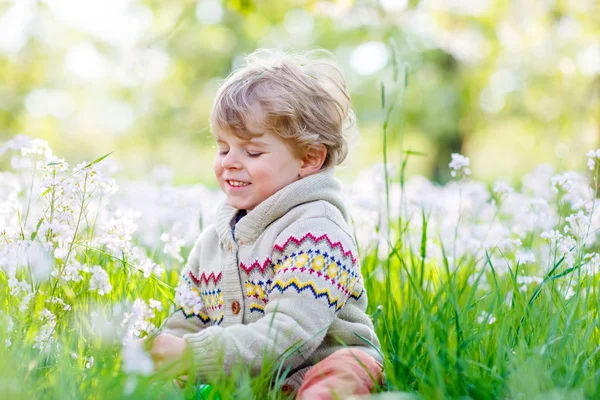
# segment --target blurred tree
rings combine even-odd
[[[0,2],[0,141],[20,132],[47,139],[56,152],[75,160],[89,160],[113,150],[129,176],[145,173],[159,163],[173,167],[179,182],[209,181],[213,148],[207,124],[212,100],[221,80],[240,64],[244,55],[260,47],[282,46],[298,49],[322,47],[334,52],[346,73],[362,133],[360,165],[381,161],[379,144],[381,139],[380,81],[386,85],[390,96],[402,96],[403,103],[391,120],[390,146],[398,145],[402,134],[406,147],[425,152],[428,158],[417,162],[410,173],[425,173],[439,182],[448,179],[446,166],[451,152],[461,152],[471,156],[475,175],[488,179],[503,174],[515,179],[542,160],[570,167],[582,165],[586,149],[598,145],[600,114],[598,75],[600,71],[600,14],[595,0],[565,0],[553,2],[496,0],[365,0],[313,1],[293,0],[214,0],[82,2],[75,0],[45,0]],[[407,91],[393,87],[390,41],[397,43],[397,58],[411,67]]]

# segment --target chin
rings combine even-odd
[[[250,206],[251,207],[253,208],[252,206],[246,203],[237,201],[230,201],[229,204],[234,208],[242,210],[248,210]]]

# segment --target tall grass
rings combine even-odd
[[[523,237],[522,247],[549,254],[533,263],[524,263],[512,252],[504,252],[498,247],[479,247],[471,252],[456,253],[460,226],[470,223],[459,214],[451,241],[443,239],[439,222],[426,207],[417,212],[408,205],[405,169],[410,157],[421,153],[402,148],[398,183],[384,167],[385,201],[377,228],[380,240],[361,254],[361,262],[369,303],[368,311],[372,316],[385,359],[386,392],[408,392],[427,399],[458,398],[563,399],[598,398],[600,377],[598,317],[599,301],[597,270],[593,265],[597,251],[592,217],[597,202],[592,195],[592,207],[586,210],[587,229],[572,242],[551,241],[545,248],[539,231],[533,230]],[[149,322],[159,326],[173,309],[173,296],[182,262],[176,262],[174,268],[146,276],[130,250],[117,251],[105,242],[96,242],[98,211],[89,205],[103,202],[97,185],[87,186],[95,171],[96,162],[79,168],[79,187],[67,205],[60,202],[62,188],[55,181],[41,193],[33,191],[36,168],[32,168],[31,186],[22,191],[21,204],[27,204],[25,215],[18,214],[19,230],[12,234],[0,226],[0,391],[3,398],[195,398],[197,394],[193,383],[177,389],[167,377],[134,369],[122,345],[129,338],[156,332]],[[259,377],[251,377],[241,366],[232,373],[219,375],[211,383],[222,398],[281,398],[273,374],[280,366],[280,359],[266,362]],[[13,275],[9,272],[6,249],[19,243],[44,243],[52,253],[52,269],[58,273],[41,279],[33,264],[23,261]],[[382,90],[384,162],[388,162],[389,119],[393,112],[400,112],[409,73],[406,67],[395,61],[393,89],[388,95],[399,100],[388,102],[384,84]],[[71,265],[70,257],[88,266],[98,266],[107,273],[111,289],[103,295],[90,275],[84,271],[81,281],[60,279]],[[559,184],[554,206],[559,216],[555,228],[566,235],[576,208],[567,202],[564,182]],[[58,210],[68,215],[74,232],[60,256],[54,251],[62,249],[56,228],[42,229],[57,216]],[[145,249],[145,255],[162,266],[173,262],[155,249]],[[31,213],[32,202],[46,200],[42,213]],[[489,197],[499,204],[493,221],[503,218],[501,199]],[[392,199],[391,189],[396,184],[401,190],[397,205]],[[598,166],[596,162],[591,192],[597,193]],[[442,251],[439,257],[428,253],[432,242]],[[32,286],[18,291],[11,278]],[[150,307],[150,299],[158,300],[163,307]],[[27,293],[31,294],[30,304],[22,305]],[[397,131],[403,144],[401,125]],[[57,160],[47,164],[55,168]],[[134,322],[143,313],[143,321]]]

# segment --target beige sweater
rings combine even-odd
[[[361,336],[379,348],[379,342],[370,319],[365,310],[367,303],[356,247],[340,192],[340,185],[333,175],[333,170],[325,170],[292,183],[265,200],[233,226],[238,211],[224,202],[219,208],[216,224],[206,228],[194,245],[176,293],[177,310],[166,322],[164,332],[185,338],[194,353],[200,379],[206,380],[209,375],[222,370],[229,371],[239,361],[257,375],[265,354],[284,359],[282,371],[289,369],[288,377],[284,382],[294,389],[298,388],[307,369],[344,346],[357,346],[381,362],[379,353],[357,336]]]

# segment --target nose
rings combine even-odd
[[[236,152],[234,149],[230,149],[227,154],[223,157],[222,162],[222,167],[226,169],[241,169],[242,166],[238,156],[237,157]]]

